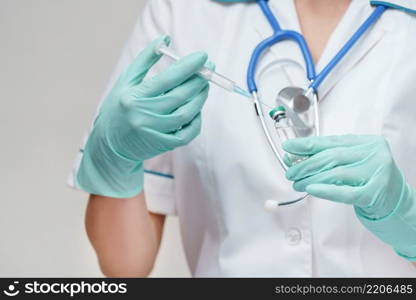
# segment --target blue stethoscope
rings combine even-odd
[[[298,44],[303,56],[306,67],[306,76],[310,83],[307,90],[296,87],[290,87],[286,88],[279,93],[277,107],[268,113],[277,124],[283,121],[287,122],[289,118],[292,126],[299,129],[296,133],[297,136],[304,136],[310,134],[310,132],[302,119],[302,115],[308,111],[313,110],[314,126],[314,134],[319,136],[318,88],[330,73],[334,69],[357,42],[383,14],[387,8],[385,5],[378,5],[371,14],[322,71],[316,75],[316,70],[310,50],[303,36],[299,33],[295,31],[282,29],[278,21],[274,15],[268,3],[268,0],[256,0],[274,31],[272,36],[261,42],[255,49],[251,57],[247,73],[247,81],[248,89],[253,98],[255,109],[266,138],[274,154],[284,170],[288,169],[281,154],[280,154],[267,125],[259,97],[256,81],[256,72],[259,61],[266,50],[278,43],[285,40],[291,40]],[[306,198],[308,194],[305,195],[295,200],[284,202],[280,202],[272,200],[266,202],[267,209],[273,209],[279,206],[289,205],[300,201]],[[299,158],[300,161],[305,158]]]

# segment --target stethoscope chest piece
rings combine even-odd
[[[314,112],[317,108],[313,107],[318,103],[317,95],[314,93],[309,93],[303,88],[291,86],[293,87],[286,87],[279,92],[276,98],[276,107],[268,113],[275,123],[275,126],[278,132],[282,133],[284,135],[279,134],[280,138],[287,139],[297,137],[305,137],[316,134],[316,126],[317,126]]]
[[[309,98],[305,96],[306,91],[304,89],[297,87],[287,87],[285,88],[279,92],[277,99],[277,103],[291,108],[294,112],[298,113],[302,113],[306,111],[310,108],[311,104],[311,102]]]

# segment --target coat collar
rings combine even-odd
[[[416,4],[414,0],[398,0],[382,1],[372,0],[368,2],[371,4],[369,5],[385,5],[390,7],[396,9],[402,10],[408,13],[416,14]],[[253,2],[256,0],[211,0],[213,1],[227,3],[248,2]]]
[[[411,14],[416,14],[416,4],[414,0],[401,0],[381,1],[376,1],[374,0],[369,2],[372,5],[384,5],[394,9],[398,9]]]

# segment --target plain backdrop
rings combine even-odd
[[[1,139],[0,172],[0,277],[79,277],[102,276],[97,265],[95,254],[87,239],[84,228],[84,215],[87,195],[74,191],[66,187],[66,179],[82,140],[84,132],[88,129],[98,103],[122,48],[133,28],[144,2],[139,0],[0,0],[0,135]],[[153,277],[189,276],[181,245],[177,219],[169,218],[161,250]]]

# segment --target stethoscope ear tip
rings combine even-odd
[[[264,206],[267,211],[272,212],[276,212],[279,208],[279,202],[275,200],[267,200],[266,202],[265,200]]]

